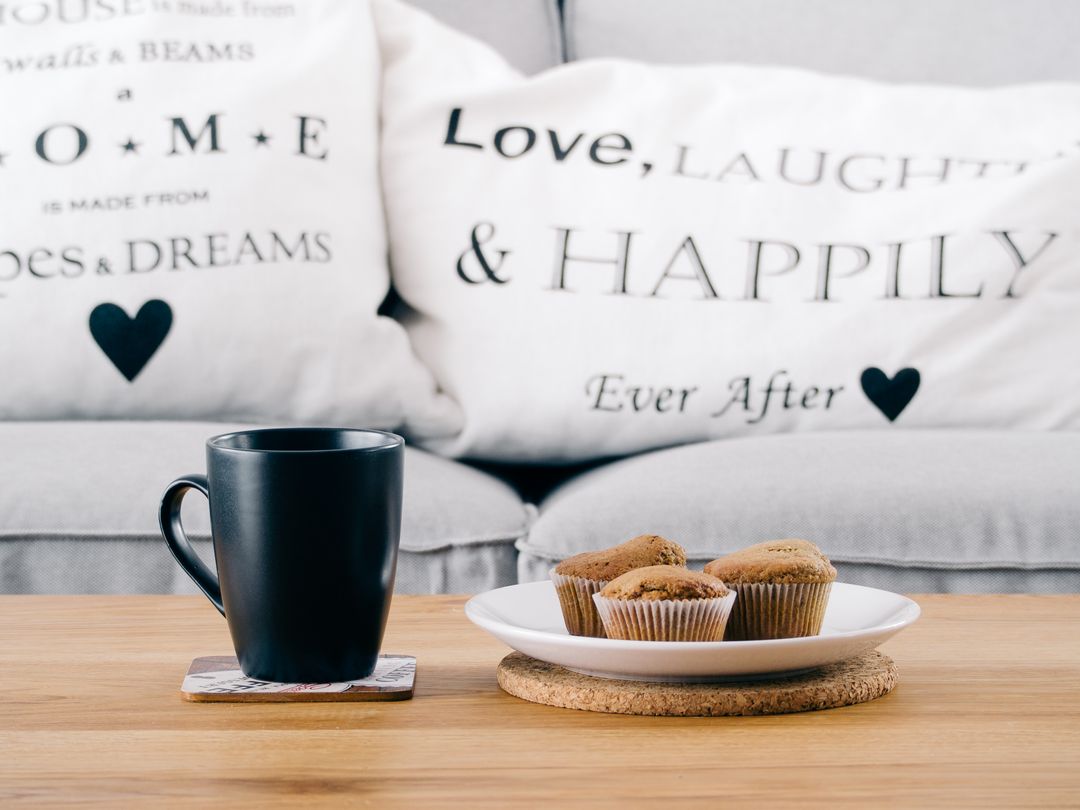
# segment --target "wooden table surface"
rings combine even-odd
[[[746,807],[748,802],[780,805],[1009,807],[1080,806],[1080,596],[916,596],[925,611],[919,622],[884,646],[901,669],[901,683],[894,693],[870,704],[809,714],[745,718],[650,718],[586,713],[528,704],[498,690],[494,667],[508,649],[466,621],[460,597],[396,597],[384,650],[418,656],[417,696],[409,702],[373,704],[193,704],[182,701],[177,690],[192,657],[231,652],[225,623],[202,597],[2,597],[0,601],[0,804],[217,806],[527,807],[672,805]]]

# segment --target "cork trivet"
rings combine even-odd
[[[793,713],[840,707],[870,701],[889,693],[898,682],[898,672],[892,659],[875,650],[860,657],[787,678],[741,682],[679,684],[615,680],[588,676],[514,652],[504,658],[497,668],[498,684],[509,694],[533,702],[558,707],[600,712],[663,716],[721,716]]]

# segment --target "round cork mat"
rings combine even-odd
[[[740,716],[791,713],[835,708],[870,701],[889,693],[898,683],[898,672],[892,659],[875,650],[863,656],[787,678],[741,682],[676,684],[615,680],[588,676],[514,652],[504,658],[497,668],[498,684],[509,694],[528,701],[558,707],[600,712],[661,716]]]

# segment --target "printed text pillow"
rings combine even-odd
[[[1054,429],[1080,426],[1080,84],[1021,86],[992,90],[886,85],[795,70],[728,66],[666,67],[607,60],[569,64],[528,79],[518,74],[489,49],[392,0],[377,0],[376,23],[384,58],[382,171],[396,285],[413,313],[407,324],[415,349],[465,411],[464,431],[432,445],[448,453],[499,459],[576,460],[710,438],[814,429],[989,428]]]
[[[404,424],[423,436],[457,428],[398,324],[375,314],[389,287],[377,167],[378,54],[368,4],[356,0],[196,3],[155,0],[72,2],[15,0],[0,7],[0,312],[0,419],[126,417],[330,422],[392,427]]]

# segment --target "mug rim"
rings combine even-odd
[[[368,453],[389,450],[403,446],[405,442],[401,436],[392,432],[369,428],[351,428],[294,426],[294,427],[261,428],[233,431],[213,436],[206,440],[207,449],[231,453],[264,454],[314,455],[340,453]],[[374,435],[383,437],[383,443],[362,447],[350,447],[295,449],[277,449],[229,446],[221,442],[237,437],[288,432],[361,434]]]

